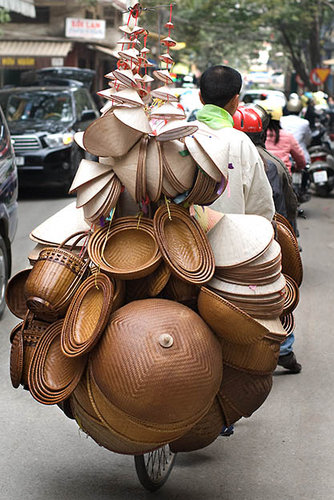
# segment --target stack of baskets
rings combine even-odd
[[[173,451],[189,451],[206,446],[216,439],[224,425],[229,425],[243,416],[248,417],[261,405],[269,393],[279,353],[279,344],[293,328],[292,310],[296,305],[301,272],[298,250],[287,226],[282,225],[278,240],[283,242],[283,276],[281,272],[280,246],[273,240],[273,225],[263,218],[249,215],[225,215],[216,219],[217,223],[207,236],[188,208],[191,203],[210,203],[224,192],[228,179],[227,154],[213,137],[197,132],[197,126],[186,124],[172,97],[168,67],[155,73],[165,85],[153,95],[164,100],[149,109],[148,66],[146,42],[140,52],[134,48],[145,29],[129,24],[121,29],[125,34],[121,42],[119,68],[107,75],[112,85],[101,94],[109,98],[102,115],[76,140],[89,152],[99,157],[99,162],[82,161],[70,191],[76,191],[81,220],[69,221],[70,209],[57,214],[57,237],[54,233],[54,219],[32,233],[39,243],[38,251],[30,261],[33,267],[22,271],[10,280],[6,294],[8,308],[23,321],[12,330],[10,371],[13,387],[23,385],[40,404],[58,404],[96,442],[115,453],[140,454],[169,443]],[[139,208],[137,215],[119,213],[118,208],[127,191]],[[63,242],[58,238],[69,226],[83,230],[78,236],[72,229]],[[173,41],[167,36],[164,61],[170,61],[169,48]],[[139,72],[144,67],[146,79]]]

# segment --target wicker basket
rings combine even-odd
[[[36,318],[51,322],[63,317],[73,296],[80,284],[88,268],[88,260],[84,257],[78,257],[71,251],[81,238],[87,237],[87,233],[80,232],[70,236],[57,248],[51,247],[47,247],[40,252],[38,260],[27,278],[24,291],[27,307],[35,314]],[[69,250],[63,248],[66,242],[78,235],[81,235],[75,242]]]

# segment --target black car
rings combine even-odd
[[[11,272],[11,244],[14,238],[17,227],[17,205],[18,183],[17,172],[14,153],[12,146],[9,132],[3,112],[0,107],[0,316],[2,315],[5,307],[5,290],[7,282]]]
[[[85,130],[90,123],[98,117],[99,113],[91,95],[83,83],[75,80],[63,80],[57,75],[57,85],[51,85],[55,80],[55,74],[38,74],[39,85],[17,87],[0,90],[0,101],[5,113],[12,138],[18,170],[20,188],[31,187],[50,186],[68,188],[79,164],[85,153],[77,145],[73,139],[75,132]]]

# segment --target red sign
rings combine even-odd
[[[314,85],[318,85],[318,86],[325,82],[328,77],[330,73],[330,69],[326,68],[315,68],[311,70],[310,75],[310,80]]]

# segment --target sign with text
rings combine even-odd
[[[30,67],[35,66],[36,61],[34,57],[19,57],[8,56],[4,57],[0,57],[0,66],[3,67],[19,68],[22,67]]]
[[[104,39],[106,31],[106,20],[95,19],[73,18],[66,18],[65,36],[71,38],[99,39]]]

